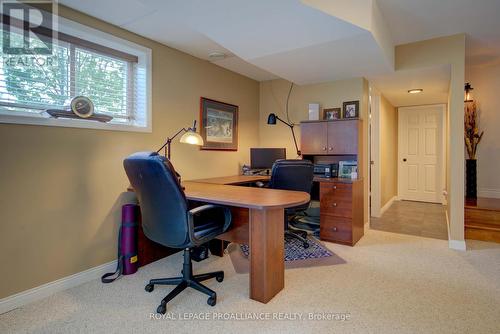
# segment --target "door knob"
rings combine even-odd
[[[332,203],[333,207],[337,207],[337,203],[333,203],[333,205]]]
[[[323,149],[325,152],[327,148],[325,147],[323,147]]]
[[[403,162],[406,162],[408,160],[405,158],[404,157]]]
[[[332,151],[334,149],[331,147],[329,147],[329,150]]]

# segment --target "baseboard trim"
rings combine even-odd
[[[479,188],[477,191],[478,197],[495,198],[500,198],[500,189],[493,189]]]
[[[19,293],[0,299],[0,314],[10,311],[49,296],[55,293],[60,292],[65,290],[99,278],[104,274],[108,272],[112,272],[116,269],[117,261],[115,260],[99,266],[65,277]]]
[[[389,208],[393,203],[394,201],[398,200],[398,196],[393,196],[380,210],[380,215],[383,215]]]
[[[464,240],[449,240],[449,248],[451,249],[463,251],[466,251],[466,244]]]

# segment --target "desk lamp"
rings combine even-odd
[[[201,146],[205,143],[202,138],[196,131],[196,120],[194,120],[193,126],[189,128],[183,128],[181,129],[171,137],[168,137],[164,145],[157,150],[158,154],[162,149],[165,149],[165,155],[170,161],[171,153],[171,144],[174,139],[180,134],[184,132],[179,141],[182,143]]]
[[[294,124],[291,124],[279,118],[276,114],[272,113],[270,114],[269,114],[267,122],[268,125],[276,125],[277,122],[276,121],[278,120],[283,123],[289,127],[292,133],[293,138],[297,154],[297,156],[301,156],[301,152],[298,147],[294,131]]]

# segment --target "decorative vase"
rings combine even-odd
[[[474,199],[477,198],[477,160],[475,159],[466,159],[466,197]]]

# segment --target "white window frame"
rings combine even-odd
[[[101,45],[127,53],[138,57],[137,70],[145,72],[145,78],[144,87],[145,97],[144,106],[139,110],[134,111],[142,119],[126,124],[119,124],[111,122],[105,123],[94,121],[74,119],[54,118],[38,114],[18,112],[14,113],[6,110],[0,106],[0,123],[35,125],[78,128],[120,131],[143,132],[152,133],[152,96],[151,92],[152,82],[152,50],[148,48],[132,42],[101,31],[58,16],[57,20],[58,31]]]

